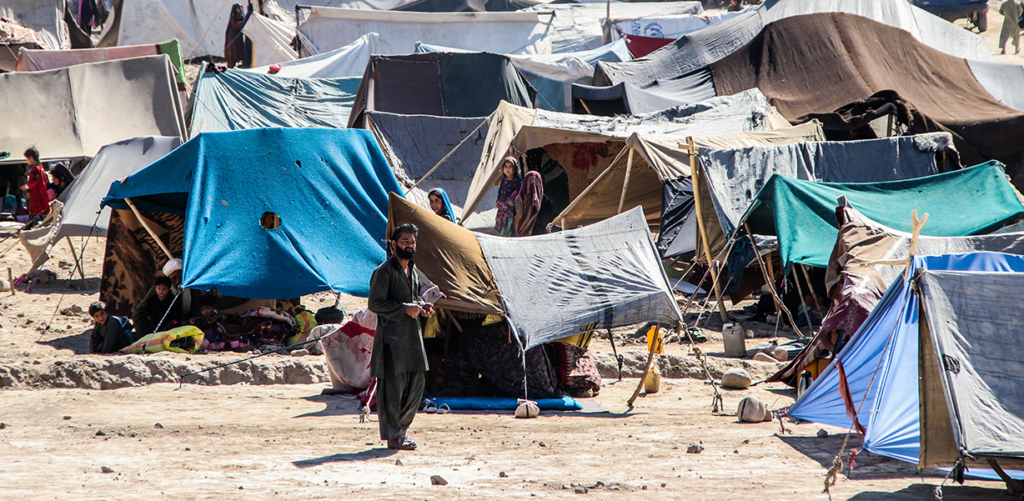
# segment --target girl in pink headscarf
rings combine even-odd
[[[518,160],[511,156],[505,158],[503,162],[503,176],[501,180],[496,204],[497,214],[494,228],[501,236],[514,236],[515,203],[522,186],[522,176]]]

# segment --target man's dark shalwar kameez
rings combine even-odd
[[[418,275],[412,260],[408,264],[411,273],[407,275],[395,257],[391,257],[376,269],[371,277],[368,304],[368,309],[377,314],[378,320],[371,359],[371,374],[378,378],[376,395],[381,440],[393,440],[405,435],[421,403],[425,384],[424,373],[427,369],[427,360],[422,338],[419,319],[406,314],[406,305],[417,302],[420,291]]]

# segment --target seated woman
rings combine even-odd
[[[448,197],[444,189],[440,188],[435,188],[428,193],[428,197],[431,210],[437,215],[446,219],[454,223],[455,221],[453,210]]]

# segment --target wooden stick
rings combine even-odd
[[[80,277],[84,285],[87,287],[87,283],[86,279],[84,275],[83,266],[82,260],[85,259],[79,257],[74,248],[71,241],[70,236],[66,236],[66,241],[71,251],[73,257],[74,257],[76,266],[78,269]]]
[[[889,114],[888,117],[887,133],[887,137],[891,137],[893,135],[894,119],[894,114]]]
[[[451,150],[440,160],[410,188],[404,192],[407,195],[435,171],[460,147],[468,140],[475,135],[478,130],[485,124],[489,123],[489,119],[484,119],[481,123]]]
[[[929,213],[925,213],[922,219],[918,219],[916,208],[915,210],[912,210],[912,236],[907,261],[911,263],[916,252],[916,248],[921,229],[927,221],[929,217]],[[909,264],[904,270],[903,277],[905,278],[910,268]]]
[[[744,229],[754,249],[755,256],[758,264],[761,269],[777,308],[782,310],[785,314],[795,332],[801,337],[804,337],[798,328],[790,311],[786,307],[778,293],[775,287],[770,256],[767,262],[770,263],[766,266],[758,251],[748,224],[744,222]]]
[[[694,207],[703,248],[709,266],[720,314],[723,322],[728,322],[729,318],[724,304],[722,292],[722,287],[718,280],[717,273],[714,267],[714,261],[711,253],[707,234],[702,217],[702,208],[698,185],[700,177],[699,170],[696,165],[696,148],[694,147],[692,137],[687,137],[687,148],[689,155],[691,174],[694,190]]]
[[[634,402],[638,397],[642,388],[643,388],[652,366],[657,345],[657,331],[656,331],[654,340],[651,344],[648,357],[644,371],[638,385],[630,399],[626,402],[628,406],[632,407]],[[656,329],[660,328],[660,324],[653,327]],[[674,327],[669,335],[676,330]]]
[[[16,294],[13,278],[12,270],[9,266],[7,269],[8,280],[12,296]]]
[[[593,114],[589,108],[582,99],[578,99],[578,100],[586,111],[588,115],[593,115]]]
[[[824,319],[824,314],[821,309],[820,304],[820,299],[817,295],[812,284],[808,273],[805,266],[801,264],[798,264],[804,276],[806,282],[810,290],[812,296],[815,302],[816,310],[820,318]]]
[[[140,223],[150,236],[155,240],[157,244],[169,259],[173,259],[174,257],[164,244],[163,242],[148,225],[140,212],[129,198],[125,198],[124,200],[138,219]]]
[[[618,215],[622,212],[626,195],[628,189],[632,167],[633,157],[634,151],[631,146],[627,158],[627,169],[625,175],[617,213]]]
[[[801,286],[799,282],[799,278],[797,275],[795,270],[793,270],[792,275],[797,287],[800,298],[801,305],[805,314],[805,318],[808,324],[809,333],[813,336],[813,329],[812,324],[807,305],[806,304],[803,291]]]

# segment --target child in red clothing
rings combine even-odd
[[[31,147],[24,152],[24,156],[29,164],[28,183],[20,188],[21,190],[29,192],[28,211],[30,215],[45,215],[49,213],[49,205],[50,199],[48,193],[48,189],[49,179],[43,167],[39,161],[39,152],[35,147]]]

